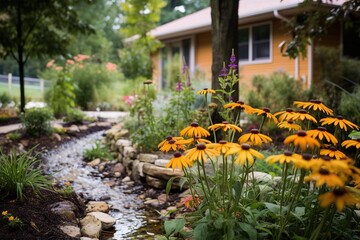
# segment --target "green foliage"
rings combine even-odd
[[[360,98],[360,87],[356,87],[356,89],[351,93],[344,92],[342,93],[339,108],[342,114],[348,118],[353,122],[356,123],[360,123],[360,110],[359,106]]]
[[[41,189],[45,188],[49,188],[51,184],[49,180],[46,176],[42,174],[41,170],[39,167],[40,160],[37,159],[37,155],[33,157],[31,154],[31,150],[30,152],[19,154],[13,152],[9,154],[0,153],[0,188],[4,195],[2,196],[7,196],[11,198],[15,197],[20,200],[27,196],[25,195],[26,189],[30,189],[37,194],[39,194]]]
[[[49,108],[31,108],[26,111],[22,119],[22,122],[25,128],[25,132],[30,136],[38,137],[42,135],[48,135],[52,133],[51,122],[52,119],[54,118],[53,113]]]
[[[13,141],[19,140],[21,137],[22,136],[21,133],[17,132],[12,132],[7,134],[6,133],[6,138]]]
[[[6,92],[4,92],[0,94],[0,108],[4,108],[5,107],[12,101],[11,96]]]
[[[65,115],[64,121],[68,123],[81,124],[86,118],[87,117],[85,113],[84,113],[80,110],[73,108],[68,110],[66,117]]]
[[[99,141],[97,141],[93,147],[84,150],[84,157],[85,161],[91,161],[95,159],[99,158],[102,160],[112,160],[113,158],[113,157],[108,147],[104,145]]]
[[[10,213],[7,212],[9,211],[3,211],[2,214],[2,218],[7,222],[7,226],[10,228],[14,229],[21,228],[23,226],[23,222],[17,217],[15,217]]]
[[[183,219],[173,219],[175,220],[166,221],[164,224],[164,226],[167,239],[168,238],[171,236],[175,236],[182,233],[182,230],[185,225],[185,220]]]
[[[128,48],[124,48],[119,51],[119,54],[121,61],[120,63],[122,71],[127,78],[134,79],[141,76],[141,77],[150,78],[152,77],[152,63],[147,51],[143,51],[140,47],[140,49],[138,49],[130,47]]]

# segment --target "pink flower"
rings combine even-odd
[[[72,65],[76,63],[72,60],[69,59],[65,62],[70,65]]]
[[[56,66],[55,69],[57,71],[62,71],[63,68],[60,66]]]
[[[82,54],[78,54],[78,55],[74,57],[74,60],[78,62],[81,62],[85,60],[91,58],[87,55]]]
[[[137,97],[137,95],[131,96],[132,95],[128,96],[124,96],[123,98],[127,105],[128,104],[130,107],[134,102],[134,101]]]
[[[117,65],[113,63],[109,62],[105,65],[105,66],[108,72],[109,71],[116,71],[117,69]]]
[[[54,64],[55,60],[51,60],[46,64],[46,68],[50,68],[54,66]]]

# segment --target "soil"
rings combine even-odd
[[[75,195],[66,197],[54,190],[41,190],[41,196],[36,195],[29,188],[26,192],[26,198],[22,201],[6,198],[4,199],[0,188],[0,213],[7,211],[22,221],[22,226],[14,229],[8,227],[8,220],[0,216],[0,239],[5,240],[9,239],[14,240],[62,240],[73,239],[62,232],[59,227],[63,221],[60,216],[50,211],[50,205],[64,200],[68,200],[72,202],[77,206],[79,210],[76,214],[78,219],[84,215],[84,203]],[[46,136],[35,138],[28,137],[23,134],[21,138],[15,141],[8,140],[5,135],[0,134],[0,147],[2,152],[5,153],[9,152],[21,143],[26,150],[34,148],[34,152],[45,151],[55,148],[61,144],[75,138],[79,138],[88,134],[105,129],[106,128],[95,126],[88,129],[88,130],[73,134],[61,134],[61,141],[58,141]]]

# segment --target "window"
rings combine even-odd
[[[271,43],[270,36],[271,36],[270,29],[270,23],[265,25],[261,25],[244,28],[239,29],[238,35],[239,37],[238,45],[239,49],[239,60],[245,62],[265,61],[270,60],[271,56],[271,46],[270,41]]]

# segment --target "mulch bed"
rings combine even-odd
[[[17,201],[13,199],[3,199],[3,195],[0,188],[0,213],[7,211],[18,218],[23,222],[23,226],[19,229],[12,229],[7,226],[8,219],[0,218],[0,239],[3,240],[9,239],[14,240],[62,240],[73,239],[62,232],[58,227],[63,221],[59,216],[51,212],[49,206],[54,203],[66,200],[73,202],[80,209],[84,209],[83,203],[76,196],[66,197],[54,190],[43,190],[41,193],[42,197],[40,197],[28,190],[26,195],[27,197],[22,201]],[[20,139],[15,141],[10,141],[6,139],[6,135],[0,133],[0,147],[2,152],[6,153],[21,143],[27,143],[25,150],[34,148],[34,152],[45,151],[55,148],[62,144],[75,138],[75,139],[97,131],[103,130],[108,128],[96,126],[90,128],[86,131],[83,131],[76,133],[61,135],[61,141],[52,140],[49,136],[43,136],[36,138],[24,136]],[[76,213],[77,217],[81,217],[84,212],[80,211]]]

